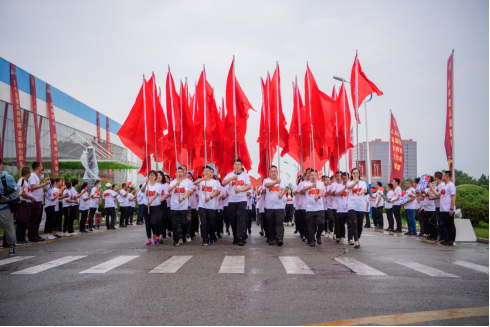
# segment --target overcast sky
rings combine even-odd
[[[289,126],[293,104],[291,83],[296,75],[304,99],[304,77],[307,60],[321,90],[330,95],[335,82],[334,75],[349,79],[356,49],[365,74],[385,93],[368,103],[368,119],[369,139],[381,138],[386,141],[389,136],[390,108],[397,120],[402,138],[416,140],[418,147],[418,174],[430,173],[447,167],[444,145],[446,110],[446,62],[451,52],[455,48],[454,76],[455,80],[455,167],[478,177],[489,172],[489,1],[178,1],[85,1],[0,1],[1,22],[4,30],[0,35],[0,56],[122,124],[133,104],[140,87],[142,73],[149,77],[154,70],[159,85],[164,88],[167,68],[170,64],[175,81],[188,77],[189,84],[194,85],[205,63],[208,81],[215,89],[217,100],[224,96],[226,79],[232,56],[236,55],[236,77],[257,112],[250,112],[247,139],[253,163],[252,175],[257,176],[256,169],[259,161],[257,141],[261,102],[259,78],[274,70],[277,60],[281,69],[283,108]],[[365,141],[365,116],[362,110],[358,141]],[[296,169],[282,163],[281,170],[295,175]]]

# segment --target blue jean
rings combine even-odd
[[[405,209],[405,214],[407,221],[408,228],[408,232],[412,233],[416,233],[416,226],[415,213],[415,209]]]
[[[138,212],[137,223],[141,223],[143,219],[143,213],[144,215],[143,209],[144,211],[144,206],[140,205],[138,207]]]

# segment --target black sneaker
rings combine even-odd
[[[278,246],[282,246],[283,245],[283,241],[281,240],[280,239],[277,243]]]
[[[234,240],[233,243],[234,245],[238,244],[238,241]]]
[[[220,234],[218,234],[218,238],[222,238],[222,235]]]
[[[168,237],[172,237],[172,233],[170,232],[168,232]]]
[[[158,244],[163,244],[163,239],[159,239],[158,242]]]
[[[16,246],[14,245],[15,246],[10,246],[10,247],[9,251],[8,256],[15,256],[16,252]]]
[[[178,246],[180,244],[178,243],[173,243],[173,246]]]
[[[312,247],[314,247],[316,245],[314,241],[312,242],[311,242],[308,244]]]
[[[262,236],[264,236],[264,232],[262,231],[261,231],[258,233]]]
[[[296,234],[300,231],[296,230],[295,229],[294,234]]]
[[[248,230],[249,235],[250,234],[252,233],[252,232],[250,228]]]
[[[320,238],[318,238],[317,241],[317,242],[320,246],[322,243]]]
[[[397,229],[392,232],[396,233],[402,233],[402,230],[401,229]]]
[[[268,245],[275,245],[275,242],[273,241],[268,241]]]
[[[212,238],[209,240],[209,244],[212,245],[214,244],[214,240]]]
[[[243,241],[241,241],[237,244],[240,246],[244,246],[245,242]]]

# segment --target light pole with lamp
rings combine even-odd
[[[289,185],[290,174],[287,172],[279,171],[282,173],[286,174],[287,176],[287,182]]]

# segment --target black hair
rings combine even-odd
[[[380,187],[382,187],[382,182],[378,181],[378,182],[375,183]]]
[[[82,190],[86,187],[88,186],[88,182],[83,182],[81,187],[81,191]]]
[[[452,172],[450,170],[446,170],[444,173],[447,177],[451,178],[452,176]]]
[[[176,169],[178,170],[180,170],[184,171],[184,168],[181,166],[180,166]]]
[[[415,183],[419,183],[420,182],[420,178],[415,178],[414,181]]]
[[[442,172],[438,171],[434,173],[434,177],[440,179],[442,179]]]
[[[273,165],[272,164],[269,168],[269,170],[273,168],[276,168],[277,170],[277,166]]]
[[[75,178],[74,177],[71,181],[72,186],[75,187],[77,186],[79,182],[78,179]]]
[[[148,176],[152,174],[156,175],[154,176],[157,177],[157,172],[154,170],[150,170],[148,174]]]
[[[102,181],[97,179],[95,182],[95,186],[96,185]]]
[[[352,173],[355,169],[356,170],[359,172],[358,168],[355,167],[351,169],[351,171],[350,176],[351,174],[350,179],[353,180]],[[360,175],[359,178],[360,180]]]
[[[40,162],[36,161],[35,160],[32,164],[32,167],[33,171],[35,170],[40,166],[41,166]]]
[[[125,183],[124,182],[121,186],[122,189],[124,187],[128,184]]]
[[[30,172],[30,168],[28,167],[23,167],[21,171],[21,175],[24,176],[28,175]]]
[[[393,189],[393,184],[392,183],[388,183],[387,186],[391,189]]]
[[[70,181],[66,181],[68,182],[65,182],[66,189],[70,189],[72,187],[72,183]]]
[[[394,178],[394,181],[397,182],[398,185],[400,185],[400,179],[398,178]]]
[[[234,164],[236,162],[240,162],[240,164],[242,164],[242,160],[238,158],[234,160]]]
[[[139,187],[141,189],[143,185],[144,184],[140,184]]]

